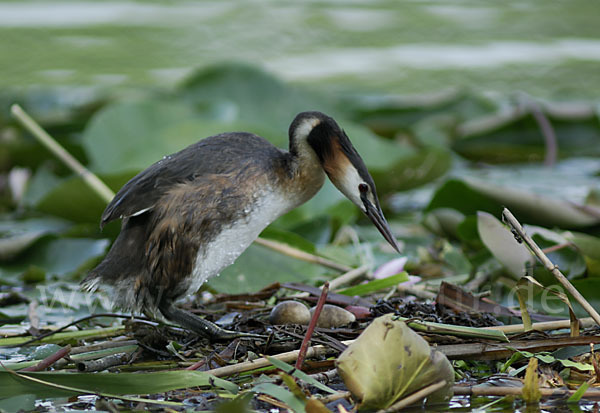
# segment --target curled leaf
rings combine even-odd
[[[336,363],[339,375],[353,395],[360,403],[360,408],[375,409],[387,408],[401,398],[439,380],[446,380],[447,385],[429,397],[428,401],[443,401],[451,398],[454,375],[452,366],[444,355],[431,349],[425,340],[410,329],[404,322],[390,314],[378,318],[341,354]]]

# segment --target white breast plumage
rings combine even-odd
[[[244,217],[222,229],[220,233],[209,242],[201,246],[198,252],[192,273],[192,280],[186,294],[194,294],[206,280],[218,274],[225,268],[233,263],[248,247],[268,225],[280,216],[297,206],[297,202],[282,195],[276,191],[266,191],[261,195],[257,194],[255,203],[246,208]]]

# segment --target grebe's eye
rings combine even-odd
[[[358,185],[358,187],[359,191],[363,194],[366,194],[368,192],[369,188],[367,184],[366,183],[362,183]]]

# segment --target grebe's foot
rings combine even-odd
[[[183,327],[201,335],[213,341],[220,340],[228,340],[236,338],[265,338],[265,336],[257,334],[232,331],[224,329],[211,322],[182,309],[176,307],[172,304],[160,305],[159,309],[165,318],[178,324]]]

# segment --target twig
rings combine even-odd
[[[442,388],[448,383],[444,380],[441,380],[425,387],[415,392],[393,404],[393,405],[386,409],[379,410],[378,413],[391,413],[399,411],[410,405],[411,405],[428,396]]]
[[[56,352],[40,361],[37,365],[26,368],[19,370],[23,372],[26,371],[31,372],[38,371],[42,371],[49,367],[59,360],[68,355],[71,350],[71,346],[67,345]]]
[[[329,287],[331,291],[335,290],[339,287],[348,283],[363,275],[367,272],[369,268],[366,264],[362,266],[346,272],[338,277],[334,279],[329,282]]]
[[[79,354],[108,349],[133,345],[137,345],[139,341],[135,340],[121,339],[116,339],[114,340],[106,341],[90,345],[83,346],[73,347],[70,353],[71,356]]]
[[[596,311],[589,303],[569,281],[558,268],[558,266],[554,265],[534,241],[526,234],[521,225],[510,211],[506,207],[503,210],[503,218],[509,225],[523,240],[542,263],[547,270],[551,272],[554,276],[585,310],[594,320],[600,326],[600,316]]]
[[[335,378],[338,376],[338,372],[336,368],[334,368],[323,372],[312,374],[310,374],[310,377],[324,384],[328,384],[330,382]]]
[[[559,320],[555,321],[532,323],[532,329],[539,331],[548,331],[552,330],[565,329],[570,327],[570,320]],[[515,324],[513,325],[496,326],[488,327],[483,327],[483,329],[496,330],[504,332],[506,334],[520,333],[525,331],[524,324]],[[594,320],[590,317],[589,317],[578,320],[580,321],[580,326],[584,328],[592,326],[596,324]]]
[[[114,192],[102,181],[94,174],[86,168],[75,158],[68,152],[53,138],[32,118],[17,104],[11,105],[11,113],[19,122],[26,129],[35,137],[49,150],[79,176],[107,203],[111,201],[114,196]]]
[[[18,344],[18,346],[24,346],[36,342],[60,332],[70,327],[91,319],[101,317],[129,318],[133,317],[129,315],[116,314],[112,313],[100,313],[98,314],[94,314],[81,318],[70,323],[55,330],[42,334],[27,341]],[[0,345],[0,347],[15,347],[13,346],[4,346]]]
[[[68,359],[66,358],[58,361],[55,365],[56,368],[64,368],[69,365],[77,365],[82,362],[86,362],[92,360],[97,360],[117,354],[125,353],[131,355],[141,347],[137,343],[135,344],[123,345],[115,347],[111,347],[99,350],[95,350],[74,354],[72,351]]]
[[[547,254],[553,252],[569,247],[571,247],[574,245],[570,242],[565,242],[567,243],[558,244],[545,248],[542,249],[543,252]]]
[[[469,359],[482,360],[494,360],[505,359],[509,357],[516,351],[524,351],[533,353],[547,351],[553,351],[557,349],[567,347],[588,345],[591,343],[600,344],[600,336],[588,335],[590,336],[568,337],[553,337],[536,340],[512,340],[509,344],[501,343],[488,343],[484,342],[474,343],[466,343],[447,345],[439,345],[435,348],[445,355],[448,359],[455,360],[465,360]]]
[[[520,396],[522,393],[523,387],[519,386],[519,387],[476,385],[478,386],[453,386],[454,395],[485,396],[500,396],[513,395]],[[575,393],[576,390],[544,388],[540,388],[541,396],[550,397],[567,397]],[[594,389],[588,389],[582,396],[586,398],[600,398],[600,390]]]
[[[318,319],[320,315],[326,300],[329,289],[329,283],[325,282],[320,296],[317,304],[315,308],[304,338],[301,345],[299,354],[295,365],[296,369],[301,370],[312,335],[317,324]]]
[[[334,401],[342,399],[346,399],[351,397],[351,392],[349,391],[339,391],[339,392],[321,397],[318,397],[318,400],[324,404],[327,404]]]
[[[294,258],[308,262],[317,264],[343,272],[348,272],[352,270],[352,268],[342,264],[340,264],[322,257],[312,254],[306,252],[290,246],[286,244],[262,238],[258,238],[255,242],[258,244]]]
[[[263,357],[252,361],[243,362],[206,371],[206,373],[211,374],[217,377],[225,377],[261,368],[273,366],[272,364],[267,358]],[[306,358],[325,356],[334,352],[329,346],[318,345],[316,346],[312,346],[307,349]],[[288,352],[282,353],[272,356],[272,357],[287,363],[291,363],[297,360],[300,350],[296,350]],[[342,342],[345,344],[349,344],[354,341],[352,340]]]
[[[129,361],[131,354],[127,353],[118,353],[116,354],[112,354],[99,359],[81,361],[77,363],[77,367],[78,371],[83,372],[91,372],[102,371],[115,366],[125,364]]]
[[[402,292],[405,295],[413,295],[420,298],[427,300],[435,300],[437,296],[436,294],[426,290],[424,286],[420,286],[414,285],[412,286],[399,284],[401,285],[396,286],[398,292]]]

